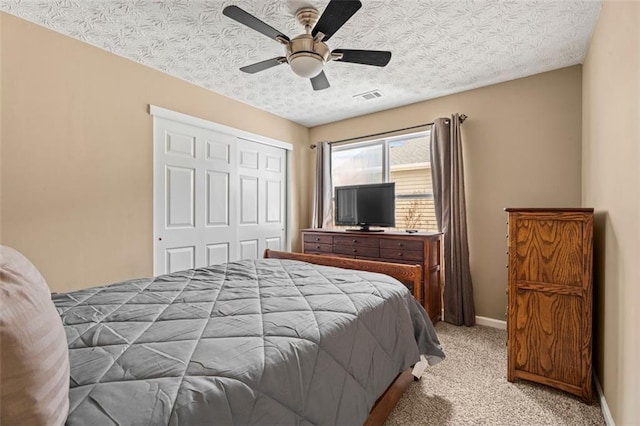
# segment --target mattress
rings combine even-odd
[[[292,260],[261,259],[243,261],[184,271],[146,279],[139,279],[52,296],[67,333],[71,365],[68,425],[109,424],[127,425],[274,424],[362,424],[376,400],[399,373],[417,362],[423,354],[432,365],[445,357],[429,318],[404,285],[386,275],[321,266]]]

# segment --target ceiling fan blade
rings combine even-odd
[[[240,68],[241,71],[252,74],[259,72],[286,62],[286,57],[277,57],[273,58]]]
[[[363,4],[358,0],[331,0],[325,9],[312,31],[312,35],[315,37],[318,32],[325,34],[323,41],[326,41],[346,23],[360,8]]]
[[[287,36],[240,8],[234,5],[223,8],[223,14],[228,17],[235,20],[240,23],[273,39],[279,42],[278,37],[281,37],[287,41],[291,40]]]
[[[383,67],[387,65],[391,58],[391,52],[387,51],[366,50],[336,49],[331,52],[333,53],[339,53],[343,55],[341,59],[336,59],[338,61]]]
[[[330,85],[324,71],[322,71],[322,72],[315,77],[314,77],[310,79],[314,90],[315,91],[326,89],[330,87]]]

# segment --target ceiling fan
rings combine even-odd
[[[292,39],[235,5],[225,7],[223,11],[224,15],[261,33],[285,46],[285,56],[280,56],[240,68],[244,72],[253,74],[284,63],[288,63],[294,73],[301,77],[310,79],[314,90],[321,90],[331,87],[323,70],[324,65],[330,61],[346,62],[383,67],[387,65],[391,57],[390,51],[340,49],[330,50],[326,43],[358,10],[363,5],[357,0],[331,0],[320,17],[316,8],[306,7],[299,9],[296,13],[296,19],[305,27],[305,33],[297,36]]]

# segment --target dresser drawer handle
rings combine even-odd
[[[319,237],[315,237],[317,238],[314,240],[319,242],[320,240],[320,238]]]
[[[353,239],[353,243],[357,243],[359,241],[357,239]]]
[[[357,249],[353,248],[355,249],[352,249],[352,252],[357,253]]]
[[[316,247],[316,249],[320,249],[321,248],[318,244]]]
[[[399,242],[398,245],[399,247],[403,247],[403,243],[401,242]]]
[[[403,253],[401,252],[397,254],[399,255],[397,256],[402,257],[403,255]]]

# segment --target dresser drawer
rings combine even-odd
[[[395,249],[412,250],[420,251],[423,250],[423,241],[416,241],[400,239],[380,239],[380,247],[383,248]]]
[[[333,244],[333,236],[331,235],[313,234],[304,234],[304,241],[305,243],[328,244]]]
[[[350,245],[352,246],[342,245],[334,245],[333,249],[334,253],[357,256],[371,257],[378,258],[380,253],[379,247],[362,246],[358,246]]]
[[[411,250],[398,249],[392,248],[381,248],[380,251],[380,257],[383,259],[387,258],[391,259],[408,260],[422,262],[424,257],[423,255],[423,251]]]
[[[366,237],[362,238],[354,235],[355,236],[336,236],[334,239],[334,244],[338,246],[349,246],[353,247],[356,246],[379,247],[379,239]]]
[[[304,245],[304,252],[307,253],[332,253],[333,251],[333,247],[331,244],[327,244],[315,243],[305,242]]]

